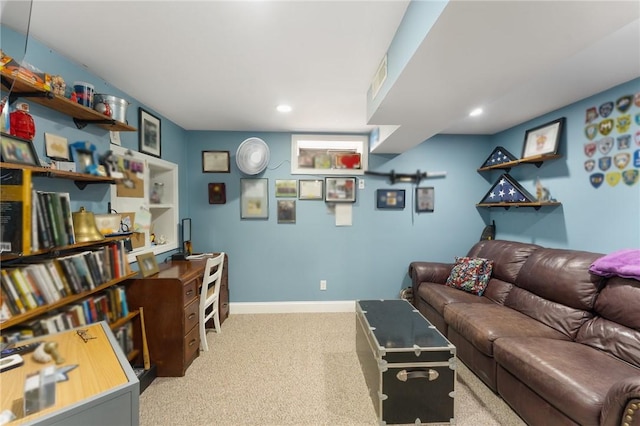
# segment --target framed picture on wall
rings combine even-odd
[[[376,193],[376,205],[378,209],[405,209],[405,190],[382,189],[378,189]]]
[[[564,117],[560,118],[535,128],[527,130],[525,134],[525,139],[523,148],[522,159],[525,159],[539,156],[556,154],[558,149],[559,142],[565,121]]]
[[[157,117],[140,107],[139,108],[139,152],[151,155],[157,157],[161,157],[161,120]]]
[[[277,219],[278,223],[296,223],[296,200],[278,200],[277,205]]]
[[[37,166],[41,166],[39,160],[32,142],[28,140],[15,137],[3,133],[0,135],[1,149],[1,158],[3,162],[22,164]]]
[[[356,177],[327,177],[325,180],[325,202],[355,203],[356,199]]]
[[[323,195],[324,181],[319,179],[313,180],[299,180],[299,200],[323,200]]]
[[[275,184],[275,197],[282,197],[297,198],[297,180],[288,180],[276,179]]]
[[[229,151],[202,151],[202,169],[203,173],[230,173],[230,155]]]
[[[417,187],[416,190],[416,212],[434,212],[434,187]]]
[[[243,178],[241,181],[241,219],[268,219],[268,179],[264,178],[254,179],[256,178]]]

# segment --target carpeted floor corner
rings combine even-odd
[[[140,397],[140,422],[141,426],[180,425],[373,425],[379,424],[362,375],[355,348],[355,313],[307,313],[291,314],[231,315],[224,323],[220,334],[208,333],[209,352],[201,352],[183,378],[157,378]],[[462,363],[458,363],[455,406],[455,421],[457,425],[525,425],[505,403],[474,376]]]

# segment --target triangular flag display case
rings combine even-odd
[[[508,150],[500,146],[497,146],[485,161],[481,167],[481,169],[489,168],[493,168],[496,166],[503,165],[509,163],[517,162],[517,158],[511,154]]]

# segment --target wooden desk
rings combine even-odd
[[[37,372],[43,368],[55,365],[54,361],[44,364],[34,361],[31,353],[23,355],[25,365],[0,373],[0,411],[10,409],[18,418],[8,425],[36,424],[40,425],[59,424],[72,424],[95,425],[102,424],[135,425],[139,424],[139,382],[134,372],[106,323],[102,322],[80,328],[96,339],[84,341],[77,333],[76,329],[56,334],[39,337],[33,340],[45,342],[57,341],[59,354],[65,360],[59,367],[77,364],[76,368],[67,373],[68,381],[56,382],[56,396],[54,405],[27,416],[23,416],[25,379],[29,374]]]
[[[148,277],[130,279],[126,286],[128,306],[143,307],[144,311],[147,340],[152,364],[156,364],[158,376],[183,376],[195,358],[199,356],[200,339],[199,334],[199,292],[207,259],[184,261],[170,261],[160,264],[158,273]],[[225,256],[223,275],[220,291],[220,318],[221,324],[229,315],[228,302],[229,298],[228,281],[228,256]]]

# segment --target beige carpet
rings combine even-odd
[[[224,322],[221,334],[208,333],[209,352],[201,352],[183,378],[157,378],[140,397],[140,422],[142,426],[173,425],[374,425],[378,423],[360,368],[355,348],[355,313],[297,314],[232,315]],[[463,365],[459,363],[455,403],[455,424],[460,425],[524,425],[522,421]]]

